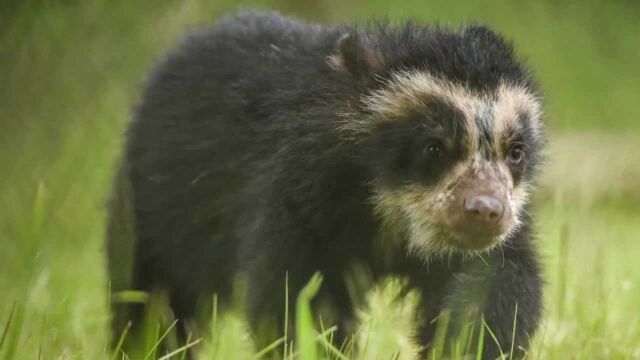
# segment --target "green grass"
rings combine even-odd
[[[234,8],[232,3],[198,0],[178,2],[145,0],[133,3],[123,1],[89,0],[60,2],[22,1],[0,6],[0,251],[0,358],[26,358],[99,359],[112,357],[107,348],[108,302],[103,240],[106,198],[124,130],[140,82],[151,63],[189,26],[210,22],[223,11]],[[445,1],[406,1],[399,5],[373,0],[364,7],[353,1],[296,2],[283,0],[251,3],[263,7],[272,7],[313,19],[349,20],[385,15],[395,19],[409,16],[455,24],[474,18],[487,22],[509,35],[536,70],[545,89],[550,131],[549,162],[536,199],[540,247],[545,259],[545,317],[529,354],[531,359],[602,358],[640,358],[640,269],[636,262],[640,257],[640,108],[635,104],[640,93],[638,4],[629,2],[562,5],[547,1],[528,4],[494,1],[465,3],[456,7]],[[359,313],[360,327],[350,344],[338,352],[328,344],[332,328],[311,327],[310,320],[296,327],[298,343],[292,347],[283,341],[274,345],[291,356],[314,353],[320,358],[378,359],[414,357],[415,345],[410,341],[415,295],[395,299],[403,281],[392,278],[368,294],[366,304]],[[250,359],[263,349],[253,348],[245,319],[239,311],[217,314],[210,335],[204,334],[199,346],[206,357],[221,359]],[[172,323],[167,319],[162,328],[153,328],[149,335],[148,351]],[[290,306],[310,317],[303,300]],[[156,358],[165,355],[155,350]]]

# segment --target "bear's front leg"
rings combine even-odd
[[[495,359],[503,355],[518,359],[525,354],[540,318],[542,306],[542,285],[537,257],[532,247],[525,243],[516,243],[477,257],[452,262],[449,266],[451,272],[447,274],[444,265],[437,267],[437,274],[430,270],[431,275],[439,279],[447,279],[447,284],[438,289],[426,283],[423,287],[423,303],[419,335],[425,357],[435,351],[440,354],[450,354],[456,341],[466,344],[465,351],[474,353],[479,349],[478,342],[480,330],[484,326],[483,359]],[[436,341],[443,330],[443,342]],[[438,344],[445,348],[434,348]],[[468,336],[465,340],[462,335]]]
[[[500,349],[491,336],[485,336],[483,358],[488,359],[493,359],[502,355],[513,355],[509,358],[521,358],[526,352],[539,322],[542,310],[542,283],[538,261],[533,250],[530,246],[516,246],[504,249],[504,261],[497,255],[492,256],[492,260],[495,271],[491,280],[492,284],[484,305],[484,317],[486,324],[493,333],[500,344]]]
[[[480,259],[471,259],[462,264],[461,271],[454,275],[444,300],[443,309],[449,310],[449,325],[448,330],[450,334],[459,334],[464,327],[471,330],[473,341],[472,351],[476,351],[480,329],[484,327],[483,359],[494,359],[503,355],[512,355],[508,358],[520,358],[525,354],[539,321],[542,307],[542,283],[539,272],[539,266],[533,251],[529,246],[518,248],[503,248],[504,254],[498,249]]]

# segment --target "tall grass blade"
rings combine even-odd
[[[24,312],[21,305],[17,304],[18,305],[14,305],[15,310],[12,310],[12,314],[11,321],[7,323],[6,328],[6,336],[3,340],[2,346],[0,346],[0,350],[4,350],[3,358],[6,360],[14,359],[18,348],[18,344],[20,339],[24,320]]]
[[[341,349],[336,348],[326,337],[336,331],[337,327],[334,326],[326,330],[319,334],[317,338],[324,346],[326,351],[325,356],[326,359],[330,359],[332,355],[341,360],[348,360],[350,359],[339,350]]]
[[[515,310],[513,322],[512,331],[511,344],[509,356],[509,359],[513,359],[513,355],[515,343],[515,337],[517,324],[518,304],[516,301],[515,306]]]
[[[125,339],[132,325],[131,321],[129,321],[124,329],[121,334],[112,355],[112,360],[116,360],[121,351]]]
[[[289,301],[288,277],[288,272],[286,272],[285,275],[285,302],[284,327],[284,335],[283,356],[283,360],[286,360],[287,356],[288,325]]]
[[[437,326],[432,348],[431,351],[431,359],[437,359],[441,358],[444,352],[446,339],[447,334],[448,330],[451,313],[449,310],[445,310],[440,313],[437,320]]]
[[[198,339],[179,348],[159,358],[158,360],[165,360],[169,359],[174,356],[175,356],[184,352],[190,348],[196,345],[202,341],[202,339]]]
[[[8,334],[9,329],[12,323],[13,317],[17,306],[17,302],[14,302],[14,303],[9,313],[9,315],[3,331],[2,337],[0,339],[0,350],[2,350],[6,339]]]
[[[187,351],[183,351],[180,358],[182,360],[186,360],[186,358],[188,353]],[[190,331],[187,336],[186,343],[187,344],[189,344],[191,340],[191,335]]]
[[[147,360],[153,356],[155,357],[156,351],[159,346],[162,342],[164,338],[168,335],[170,331],[174,328],[178,321],[178,319],[175,319],[171,324],[159,338],[157,338],[155,343],[151,349],[144,358],[143,360]]]
[[[322,283],[323,278],[320,273],[315,273],[307,284],[301,291],[297,299],[296,312],[296,333],[297,347],[300,359],[311,360],[318,359],[315,335],[313,315],[311,309],[311,300],[317,293]]]
[[[482,318],[482,322],[479,327],[479,332],[477,349],[476,354],[476,360],[482,360],[483,353],[484,349],[485,327],[485,323],[484,318]]]
[[[500,358],[503,359],[505,358],[501,345],[499,342],[499,341],[489,326],[483,318],[482,322],[483,320],[484,327],[486,327],[486,329],[494,342],[497,346],[500,353]]]
[[[285,338],[281,337],[272,343],[268,345],[258,352],[251,358],[253,359],[259,359],[277,348],[284,343],[286,344]],[[284,350],[286,354],[286,345]]]

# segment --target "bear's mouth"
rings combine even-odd
[[[467,225],[463,227],[455,226],[456,227],[446,226],[440,231],[448,245],[460,250],[480,251],[492,248],[506,237],[508,233],[508,229],[513,226],[513,222],[505,220],[503,226],[496,228],[490,228],[479,226]]]
[[[454,232],[450,234],[447,240],[450,245],[462,251],[480,251],[492,248],[499,242],[503,235],[485,234],[479,232],[475,234],[463,234]]]
[[[442,256],[448,256],[453,254],[470,255],[488,252],[500,245],[508,237],[508,232],[497,233],[475,232],[461,232],[442,224],[433,224],[420,230],[414,227],[409,237],[409,248],[411,252],[418,253],[428,258]]]

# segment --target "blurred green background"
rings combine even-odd
[[[640,267],[636,264],[640,256],[640,101],[640,1],[526,2],[502,1],[431,1],[277,0],[238,3],[226,0],[149,0],[19,1],[0,2],[0,337],[15,304],[14,327],[0,344],[0,356],[22,358],[106,358],[108,312],[103,241],[106,199],[131,109],[147,70],[187,29],[212,23],[220,14],[241,7],[269,8],[314,21],[363,21],[377,16],[393,20],[409,18],[455,26],[470,21],[486,22],[513,40],[517,49],[535,71],[544,90],[549,138],[549,159],[536,199],[541,249],[545,256],[547,285],[545,321],[530,352],[534,358],[640,358]],[[241,321],[229,325],[236,341],[248,337]],[[361,358],[385,358],[364,351]],[[231,342],[226,345],[230,354],[239,350]],[[386,310],[375,311],[374,300],[369,313],[377,314]]]

